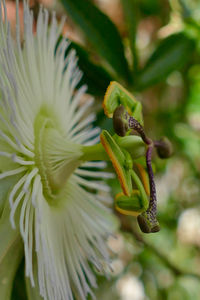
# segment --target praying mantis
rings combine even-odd
[[[113,119],[113,126],[116,134],[112,137],[107,130],[103,130],[100,136],[101,143],[110,159],[117,174],[122,190],[123,191],[115,196],[115,206],[116,210],[125,215],[136,216],[140,229],[145,233],[158,232],[160,229],[159,223],[156,218],[157,210],[156,189],[154,179],[153,168],[152,170],[151,160],[153,148],[156,148],[158,155],[162,158],[168,158],[172,153],[171,143],[166,138],[154,142],[146,136],[143,126],[142,107],[141,103],[136,100],[127,90],[114,80],[109,86],[104,97],[103,106],[106,116]],[[148,176],[145,176],[145,171],[139,164],[138,167],[142,174],[142,180],[133,169],[134,161],[134,157],[118,143],[119,137],[129,136],[134,134],[135,131],[142,139],[146,148],[146,167]],[[133,183],[136,188],[133,190]]]

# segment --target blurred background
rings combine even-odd
[[[108,242],[113,257],[112,268],[109,278],[98,276],[99,288],[95,293],[98,300],[144,300],[148,299],[157,300],[196,300],[200,299],[200,155],[200,21],[200,1],[194,0],[60,0],[29,1],[36,19],[40,4],[46,7],[48,11],[55,11],[59,20],[67,14],[64,32],[72,42],[70,47],[75,48],[79,57],[78,64],[83,73],[82,83],[88,84],[88,93],[95,97],[95,109],[97,113],[96,125],[106,129],[112,132],[112,124],[103,114],[101,103],[107,87],[111,80],[116,80],[126,87],[143,105],[145,129],[149,136],[154,139],[158,139],[162,136],[167,136],[173,144],[174,150],[174,156],[167,160],[161,160],[155,154],[154,161],[154,168],[156,172],[156,182],[158,201],[158,217],[161,227],[161,231],[155,234],[147,235],[141,233],[134,218],[119,217],[119,230],[115,237],[110,238]],[[22,263],[15,280],[12,299],[27,300],[23,286]],[[9,17],[14,33],[15,19],[15,1],[6,1]],[[113,180],[108,183],[113,186],[113,196],[116,192],[118,183]],[[22,17],[22,5],[20,1],[20,12]]]

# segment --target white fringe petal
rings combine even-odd
[[[37,267],[37,279],[42,297],[46,300],[74,300],[73,293],[78,295],[79,299],[86,300],[88,294],[94,297],[91,288],[97,286],[94,274],[89,265],[90,261],[99,271],[104,272],[104,264],[109,262],[109,257],[105,240],[111,230],[110,212],[102,205],[108,198],[105,194],[109,191],[109,187],[102,181],[93,181],[92,178],[112,178],[112,174],[93,170],[105,168],[105,162],[88,162],[81,165],[68,179],[61,193],[55,196],[53,200],[48,198],[45,188],[45,184],[49,187],[48,176],[42,176],[38,163],[35,145],[35,120],[42,109],[46,110],[49,114],[52,124],[58,127],[61,136],[60,140],[48,140],[45,150],[50,152],[52,144],[56,145],[49,162],[53,165],[51,176],[57,174],[67,164],[69,165],[79,158],[79,149],[77,145],[94,145],[98,140],[99,128],[93,128],[94,114],[88,111],[94,100],[90,98],[82,105],[82,99],[86,91],[86,85],[74,91],[82,76],[82,72],[77,67],[77,59],[74,49],[66,54],[69,44],[69,40],[63,39],[55,52],[56,45],[64,24],[64,18],[58,26],[53,12],[49,29],[49,13],[40,7],[36,29],[36,35],[33,34],[33,14],[30,10],[27,2],[23,1],[24,9],[24,22],[23,47],[21,43],[19,13],[19,0],[16,1],[16,42],[11,38],[10,27],[7,18],[5,0],[0,0],[0,129],[0,152],[1,160],[9,160],[9,169],[0,172],[0,179],[17,175],[21,178],[12,186],[8,199],[11,207],[10,222],[14,229],[17,221],[24,244],[26,276],[30,278],[32,286],[36,285],[33,274],[33,255],[36,251]],[[67,147],[63,148],[62,137],[68,142]],[[95,194],[87,192],[84,188],[95,190]],[[20,213],[18,221],[16,211]],[[92,177],[87,180],[81,177]],[[38,152],[41,154],[42,145]]]

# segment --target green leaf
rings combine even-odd
[[[8,202],[4,209],[3,215],[0,220],[0,300],[10,300],[13,282],[16,271],[21,261],[23,254],[23,244],[18,230],[13,230],[10,223],[9,216],[10,211]]]
[[[88,40],[95,49],[100,56],[105,60],[118,75],[118,77],[122,78],[128,81],[130,80],[130,74],[127,62],[124,55],[124,50],[121,38],[115,26],[109,18],[102,12],[89,0],[79,1],[81,0],[61,0],[65,8],[70,16],[80,27],[86,36]]]
[[[185,2],[185,0],[179,0],[180,6],[181,4],[182,11],[182,15],[184,19],[188,19],[188,18],[192,17],[192,10],[189,8],[188,3]]]
[[[153,15],[159,15],[162,7],[165,7],[166,10],[166,5],[163,0],[139,0],[138,2],[140,9],[142,13],[143,14],[148,16]]]
[[[67,54],[70,49],[75,49],[78,57],[78,65],[82,72],[83,70],[83,76],[80,82],[80,85],[87,84],[89,93],[96,96],[103,96],[109,84],[113,79],[107,72],[104,68],[98,65],[93,63],[90,58],[90,56],[86,49],[74,42],[71,42],[66,54]]]
[[[186,64],[191,57],[192,53],[194,49],[194,42],[190,39],[183,33],[177,33],[179,34],[174,34],[170,36],[163,40],[154,52],[143,69],[138,76],[136,86],[139,89],[143,89],[153,85],[162,81],[168,76],[171,72],[181,68],[182,66]]]
[[[135,0],[121,0],[121,1],[123,8],[125,18],[130,40],[130,47],[132,52],[133,60],[134,74],[137,70],[138,61],[137,59],[136,40],[137,21],[138,17],[138,7],[136,2],[138,2]]]

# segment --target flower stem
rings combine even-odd
[[[83,161],[101,160],[106,160],[106,161],[110,160],[109,157],[106,152],[104,148],[101,143],[98,144],[90,146],[83,146],[82,149],[83,154],[81,158],[79,158]]]

